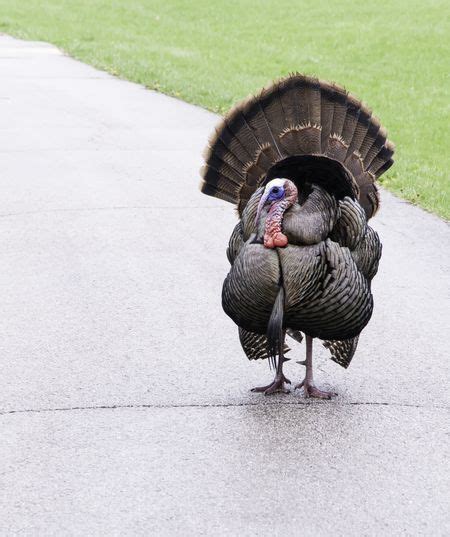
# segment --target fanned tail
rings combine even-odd
[[[380,202],[375,180],[393,164],[394,145],[387,139],[386,131],[368,107],[340,86],[299,74],[293,74],[262,89],[258,95],[249,97],[234,107],[220,123],[211,139],[204,155],[206,164],[202,169],[202,192],[236,204],[240,215],[254,190],[276,175],[293,179],[301,188],[302,183],[314,180],[341,199],[347,195],[359,200],[369,219],[376,211]]]

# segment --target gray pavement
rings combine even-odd
[[[272,377],[266,363],[248,363],[240,349],[235,326],[220,309],[221,284],[228,268],[224,249],[236,218],[230,204],[201,195],[198,188],[201,151],[218,117],[214,114],[115,78],[69,58],[50,45],[20,41],[0,35],[0,225],[2,314],[0,318],[0,535],[184,535],[450,535],[449,431],[448,284],[450,233],[447,223],[384,192],[382,210],[373,222],[384,242],[384,256],[374,284],[375,312],[347,372],[326,358],[326,351],[316,346],[317,381],[340,394],[333,402],[308,401],[298,393],[270,398],[248,392],[250,387]],[[303,372],[299,365],[288,363],[288,376],[296,380]],[[300,360],[304,351],[300,345],[293,352]]]

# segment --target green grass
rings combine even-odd
[[[350,1],[317,0],[312,2],[289,0],[268,1],[164,0],[0,0],[0,31],[28,39],[48,41],[61,47],[73,56],[109,72],[215,111],[224,112],[233,103],[272,79],[293,71],[303,72],[341,83],[369,104],[388,129],[390,137],[397,145],[396,163],[382,180],[384,186],[403,197],[450,220],[449,154],[448,73],[450,53],[449,7],[445,0]]]

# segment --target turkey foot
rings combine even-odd
[[[289,393],[289,390],[284,387],[284,383],[291,384],[291,381],[285,377],[282,372],[281,375],[277,374],[273,382],[267,386],[257,387],[251,389],[252,392],[264,393],[266,395],[277,393]]]
[[[313,344],[313,340],[311,336],[306,335],[306,358],[304,362],[298,362],[302,365],[305,365],[306,369],[305,377],[303,381],[295,386],[293,390],[303,388],[305,397],[310,397],[322,399],[330,399],[338,394],[322,390],[321,390],[315,386],[313,378],[312,353]]]
[[[294,388],[294,390],[299,389],[303,387],[305,397],[309,397],[323,399],[331,399],[332,397],[338,395],[334,392],[321,390],[316,387],[313,383],[308,381],[305,378],[301,383],[297,384]]]

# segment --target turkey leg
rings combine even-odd
[[[291,381],[284,376],[283,371],[283,362],[290,360],[285,358],[283,350],[284,346],[284,333],[282,337],[280,342],[279,349],[279,356],[278,358],[275,377],[272,383],[266,386],[256,387],[251,390],[253,392],[261,392],[267,395],[279,392],[284,393],[289,393],[289,390],[285,388],[284,383],[291,384]]]
[[[296,385],[294,389],[298,389],[303,387],[305,397],[311,397],[323,399],[331,399],[333,395],[338,395],[333,392],[324,391],[319,389],[314,385],[312,360],[313,338],[307,335],[306,336],[306,358],[304,362],[298,362],[306,367],[305,377],[303,381]]]

